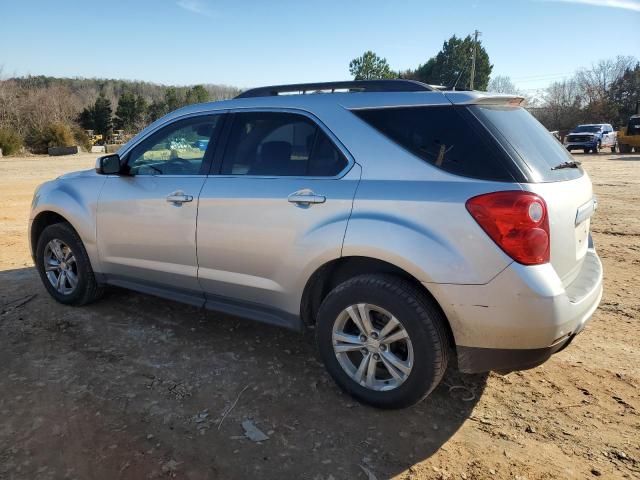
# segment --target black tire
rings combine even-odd
[[[47,291],[55,300],[63,304],[78,306],[90,303],[100,298],[103,292],[102,286],[97,283],[88,255],[80,238],[73,228],[68,223],[58,223],[46,227],[39,237],[36,248],[36,268]],[[73,290],[67,294],[60,293],[50,281],[45,271],[44,260],[45,250],[50,241],[55,239],[60,240],[71,249],[75,258],[75,265],[74,270],[77,276],[77,284]]]
[[[631,152],[631,148],[630,145],[626,144],[618,144],[618,148],[620,153],[629,153]]]
[[[583,151],[584,154],[588,154],[590,151],[590,149],[588,148],[584,148]]]
[[[393,275],[379,274],[381,275],[361,275],[346,281],[330,292],[321,304],[317,317],[316,338],[320,355],[329,373],[341,389],[362,402],[380,408],[403,408],[419,402],[431,393],[441,380],[446,370],[448,359],[448,346],[444,315],[432,299],[409,282]],[[414,363],[406,380],[392,390],[382,391],[366,388],[355,381],[346,373],[338,360],[334,351],[332,337],[334,323],[346,308],[359,303],[368,303],[382,308],[399,320],[409,336],[413,345]]]
[[[616,153],[616,144],[615,144],[611,146],[611,153]]]

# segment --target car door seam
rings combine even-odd
[[[353,194],[351,202],[351,207],[347,219],[340,248],[340,258],[344,257],[343,256],[344,244],[345,242],[350,220],[352,216],[354,209],[355,201],[360,184],[362,180],[362,167],[359,163],[354,160],[353,166],[357,165],[359,168],[359,175],[357,181],[356,187]]]

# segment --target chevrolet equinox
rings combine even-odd
[[[453,354],[461,372],[510,371],[536,367],[573,340],[596,309],[602,296],[602,267],[590,237],[590,219],[597,206],[588,175],[555,138],[522,107],[522,97],[447,90],[408,80],[287,85],[252,89],[231,100],[184,107],[157,120],[114,153],[97,159],[96,169],[67,174],[40,186],[34,194],[29,224],[32,255],[45,288],[57,302],[81,306],[97,299],[106,285],[114,285],[297,330],[314,327],[320,356],[337,385],[361,401],[383,408],[402,408],[423,399],[438,385]]]

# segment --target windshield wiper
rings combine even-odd
[[[581,162],[576,160],[572,160],[574,161],[570,161],[564,162],[555,166],[550,169],[552,170],[556,170],[568,168],[578,168],[581,164]]]

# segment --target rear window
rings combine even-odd
[[[442,106],[410,107],[356,110],[352,112],[392,140],[415,155],[436,167],[451,173],[472,178],[511,182],[521,180],[522,175],[491,137],[479,124],[465,107]]]
[[[474,105],[469,108],[494,135],[513,159],[525,167],[532,182],[548,182],[569,180],[578,178],[584,174],[581,168],[566,168],[553,170],[555,166],[575,160],[555,137],[529,113],[521,107],[491,106]]]

